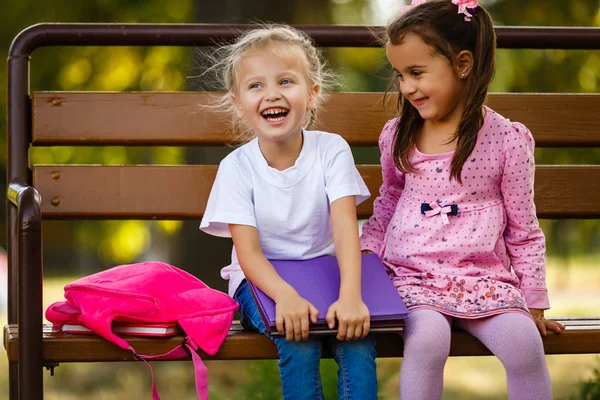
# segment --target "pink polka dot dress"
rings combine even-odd
[[[418,172],[405,174],[396,169],[392,157],[393,141],[397,120],[388,120],[379,139],[383,180],[379,196],[375,199],[373,216],[363,225],[361,248],[377,253],[388,269],[390,276],[409,310],[428,308],[459,318],[478,318],[505,312],[528,312],[528,308],[549,309],[545,278],[545,238],[539,226],[533,201],[534,161],[534,140],[525,125],[508,120],[486,107],[486,116],[474,150],[462,170],[462,185],[448,177],[454,152],[424,155],[415,148],[410,161]]]

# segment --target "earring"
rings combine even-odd
[[[461,76],[461,77],[465,77],[465,76],[464,72]]]

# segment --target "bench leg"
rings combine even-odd
[[[19,375],[19,363],[15,362],[9,362],[9,400],[32,399],[43,399],[43,384],[29,384],[36,379],[30,379],[30,374],[24,374],[22,381]],[[40,372],[40,375],[44,374],[42,368],[34,368]],[[20,385],[25,390],[18,390]],[[31,370],[31,372],[35,372],[35,370]],[[42,383],[43,381],[43,375],[42,377]]]
[[[10,362],[9,365],[9,400],[19,400],[18,383],[18,363]]]

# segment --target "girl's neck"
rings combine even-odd
[[[431,120],[425,120],[417,137],[416,144],[419,151],[426,154],[436,154],[445,153],[456,149],[456,141],[454,136],[459,124],[462,113],[453,113],[449,118],[435,121]]]
[[[304,138],[301,131],[299,135],[295,135],[287,141],[279,142],[258,139],[259,147],[264,158],[269,166],[280,171],[287,169],[294,166],[302,150]]]
[[[441,119],[437,120],[425,120],[423,125],[423,129],[435,133],[452,132],[456,132],[461,120],[464,110],[464,106],[461,102],[455,106],[455,107],[450,113]]]
[[[438,154],[456,150],[456,145],[455,132],[457,131],[462,115],[462,111],[459,113],[455,113],[446,119],[435,121],[425,120],[417,138],[416,144],[419,151],[426,154]],[[482,107],[482,115],[485,119],[485,108]]]
[[[456,150],[456,141],[454,138],[454,130],[453,130],[447,126],[433,127],[427,125],[429,124],[424,124],[421,129],[416,139],[416,147],[421,153],[428,154],[439,154]]]

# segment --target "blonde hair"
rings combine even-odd
[[[277,44],[282,45],[274,51],[282,50],[286,53],[303,54],[306,61],[305,73],[310,87],[318,85],[320,89],[314,95],[314,106],[309,110],[303,123],[304,127],[309,128],[316,122],[318,108],[324,99],[329,88],[334,82],[333,76],[327,69],[321,54],[308,35],[287,25],[278,25],[268,24],[249,31],[240,36],[234,43],[221,46],[210,56],[212,65],[207,72],[214,72],[220,84],[226,92],[218,98],[212,108],[229,115],[232,131],[236,134],[236,141],[244,142],[254,138],[254,132],[238,115],[237,110],[232,100],[238,86],[237,77],[237,70],[240,62],[244,56],[255,50],[271,49]]]

